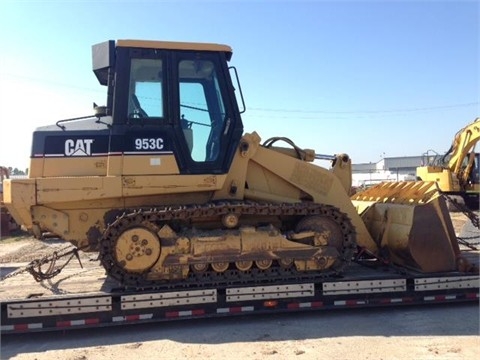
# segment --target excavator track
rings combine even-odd
[[[217,202],[201,205],[195,205],[152,208],[128,209],[108,224],[100,241],[99,257],[108,274],[126,288],[197,288],[216,285],[250,284],[283,282],[287,280],[302,281],[311,281],[312,279],[338,276],[351,261],[356,248],[355,230],[349,218],[337,208],[331,205],[307,203],[292,203],[277,204],[248,202]],[[273,218],[281,220],[282,224],[287,224],[280,235],[284,237],[292,236],[294,223],[299,232],[319,229],[337,235],[336,247],[338,252],[333,264],[320,270],[316,269],[298,270],[294,264],[295,259],[282,257],[272,260],[267,258],[255,261],[234,259],[225,255],[226,260],[219,262],[213,259],[189,263],[186,276],[178,276],[178,269],[188,265],[173,264],[171,259],[177,255],[171,255],[168,262],[165,258],[163,267],[169,266],[173,269],[171,279],[156,279],[154,268],[158,268],[159,254],[164,249],[166,244],[172,245],[172,239],[164,239],[162,236],[164,227],[177,229],[187,227],[191,230],[199,225],[210,227],[210,231],[213,235],[223,231],[235,232],[241,224],[244,217],[256,220],[255,226],[268,227],[267,223]],[[135,240],[146,237],[145,243],[159,233],[160,245],[143,250],[142,246],[132,245],[147,259],[151,259],[151,263],[144,269],[132,269],[125,265],[125,259],[131,260],[132,256],[123,254],[118,248],[125,249],[122,238],[126,233]],[[181,239],[180,234],[174,240]],[[314,251],[317,246],[310,246]],[[325,229],[323,223],[329,224]]]

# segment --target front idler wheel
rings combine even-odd
[[[119,266],[128,272],[139,273],[144,273],[153,267],[160,257],[161,249],[160,241],[154,230],[144,227],[135,227],[123,231],[119,236],[114,247],[114,251],[115,259]]]

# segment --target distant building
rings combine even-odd
[[[416,167],[424,165],[425,160],[425,156],[412,156],[410,157],[386,157],[375,163],[368,163],[352,164],[352,185],[358,187],[371,185],[386,181],[399,181],[416,180]]]

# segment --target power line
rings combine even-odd
[[[70,84],[59,82],[51,81],[51,80],[34,77],[16,74],[6,73],[1,72],[3,73],[0,73],[0,77],[8,76],[9,77],[27,80],[27,81],[49,85],[64,87],[80,90],[88,92],[101,92],[105,94],[106,92],[99,89],[89,88],[85,87],[77,86]]]
[[[426,107],[408,108],[399,109],[379,110],[362,110],[340,111],[314,110],[286,109],[262,108],[251,107],[247,107],[248,110],[256,111],[269,112],[297,113],[312,114],[342,115],[363,114],[367,115],[370,114],[381,114],[398,113],[415,112],[447,109],[454,108],[467,107],[480,105],[480,102],[472,102],[468,103],[464,103],[448,105],[443,105]]]
[[[480,102],[472,102],[455,104],[431,106],[425,107],[405,108],[381,110],[354,110],[344,111],[314,110],[291,109],[281,108],[273,108],[251,107],[247,106],[247,110],[252,111],[266,112],[285,113],[310,114],[337,115],[367,115],[382,114],[407,113],[427,111],[441,110],[476,106],[480,105]],[[90,92],[104,92],[103,90],[83,87],[73,85],[39,78],[16,74],[0,73],[0,76],[7,76],[29,80],[31,81],[44,83],[58,86],[67,87]],[[316,117],[302,117],[305,119],[316,119]],[[289,118],[286,116],[282,118]]]

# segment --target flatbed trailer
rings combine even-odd
[[[4,280],[0,285],[1,307],[1,333],[6,334],[73,329],[139,323],[172,321],[182,319],[205,318],[286,312],[313,311],[353,308],[383,307],[407,305],[424,305],[467,302],[479,302],[480,276],[461,273],[424,274],[388,266],[371,267],[353,263],[341,277],[311,281],[305,280],[278,284],[234,285],[213,286],[205,288],[132,290],[116,288],[116,283],[109,279],[96,260],[92,260],[82,269],[77,265],[66,268],[55,278],[37,283],[27,273]],[[468,249],[461,254],[478,265],[479,251]]]

